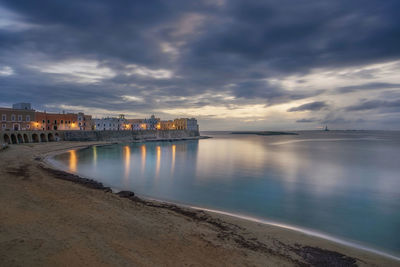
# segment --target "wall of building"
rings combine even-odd
[[[29,131],[23,130],[25,131],[0,131],[0,146],[3,146],[3,144],[12,144],[33,143],[46,142],[59,141],[64,139],[64,132],[60,131]]]
[[[72,113],[60,114],[40,112],[35,112],[35,116],[34,127],[35,130],[80,130],[78,123],[78,115]]]
[[[116,131],[125,130],[130,130],[130,129],[129,125],[127,128],[127,121],[123,118],[104,118],[102,119],[93,119],[94,127],[95,130],[98,131],[107,131],[112,130]]]
[[[32,123],[35,118],[35,114],[34,110],[23,110],[7,108],[0,108],[0,130],[28,130],[32,129]]]
[[[0,147],[4,144],[14,144],[31,143],[48,142],[65,140],[66,141],[116,141],[129,142],[143,140],[170,139],[180,139],[199,136],[199,131],[181,130],[157,130],[135,131],[62,131],[46,130],[44,131],[0,131]]]
[[[176,139],[199,136],[199,131],[179,130],[147,130],[145,131],[66,131],[64,134],[64,139],[67,141],[125,141],[127,142],[141,140],[166,139]]]

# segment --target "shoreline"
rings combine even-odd
[[[340,244],[348,247],[362,250],[395,260],[400,262],[400,258],[387,252],[369,247],[361,244],[358,244],[354,241],[349,241],[321,232],[311,229],[304,228],[294,225],[271,221],[270,220],[239,214],[226,211],[196,206],[188,204],[165,200],[149,196],[139,195],[134,192],[132,192],[136,196],[144,201],[149,201],[156,202],[159,204],[175,205],[183,208],[194,209],[198,211],[205,211],[213,213],[232,217],[249,221],[282,228],[294,231]],[[72,175],[76,175],[78,179],[90,180],[97,182],[94,177],[86,177],[82,176],[77,173],[72,173],[55,165],[56,161],[54,158],[57,155],[68,152],[65,150],[55,152],[51,155],[46,156],[43,160],[47,166],[55,170],[65,172]],[[165,142],[182,141],[204,139],[212,138],[205,135],[205,137],[172,140],[168,139],[164,140],[153,140],[148,141],[146,140],[136,141],[132,143],[158,142]],[[87,149],[94,146],[105,146],[123,143],[117,143],[95,144],[75,149],[80,150]],[[130,192],[130,191],[115,189],[109,187],[112,192],[117,195],[121,192]]]
[[[127,198],[134,203],[141,204],[148,207],[165,210],[176,213],[202,224],[203,223],[210,224],[219,229],[221,237],[230,240],[235,244],[243,249],[252,251],[252,253],[260,253],[269,255],[288,263],[289,266],[307,263],[312,265],[317,263],[309,259],[312,254],[315,260],[322,260],[322,258],[327,258],[331,261],[339,261],[343,260],[348,263],[348,266],[355,262],[368,265],[368,260],[375,262],[384,262],[393,260],[398,264],[399,259],[395,256],[383,254],[363,248],[351,246],[348,244],[339,243],[335,240],[324,239],[323,237],[300,230],[296,227],[279,224],[232,213],[207,209],[177,203],[172,203],[142,196],[138,197],[128,192],[122,193],[121,192],[114,194],[119,198]],[[43,164],[42,169],[50,168],[51,170],[44,170],[55,178],[64,179],[53,175],[59,175],[67,177],[75,176],[71,184],[76,183],[76,180],[81,180],[79,186],[84,185],[90,188],[99,189],[109,195],[110,190],[94,180],[81,177],[75,174],[59,170],[48,161],[49,158],[58,154],[63,153],[71,149],[82,149],[97,145],[111,145],[116,143],[108,142],[79,142],[75,143],[67,142],[61,142],[60,147],[56,149],[48,149],[41,153],[39,157],[35,156],[33,160],[39,165]],[[264,242],[258,240],[259,236],[255,240],[246,238],[247,233],[241,233],[244,224],[250,227],[259,227],[263,228],[260,223],[273,232],[283,233],[284,238],[278,239],[273,239],[275,243],[280,244],[278,249],[265,245]],[[281,241],[288,238],[297,240],[300,237],[308,240],[305,242],[289,244]],[[262,235],[271,234],[266,231],[262,231]],[[319,246],[309,246],[309,242],[316,244]],[[98,184],[94,187],[90,186],[93,182]],[[9,150],[0,152],[4,154],[9,152]],[[34,145],[31,147],[37,147],[41,145]],[[331,250],[333,248],[340,248]]]

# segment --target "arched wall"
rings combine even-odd
[[[15,134],[11,134],[11,143],[13,144],[17,144],[18,142],[17,143],[17,138]]]
[[[8,134],[4,134],[3,137],[4,143],[9,144],[11,144],[11,139],[9,135]]]
[[[32,142],[37,143],[39,142],[39,138],[38,134],[34,133],[32,135]]]
[[[29,143],[30,141],[28,136],[25,132],[23,135],[24,143]]]
[[[45,134],[43,133],[41,133],[40,136],[40,142],[47,142],[47,139]]]

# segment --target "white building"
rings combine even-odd
[[[97,119],[93,119],[95,126],[95,130],[99,131],[112,130],[116,131],[123,130],[131,130],[129,129],[131,128],[127,127],[127,123],[125,119],[124,118],[106,117],[108,118]]]
[[[198,131],[199,129],[199,127],[196,119],[194,118],[189,118],[191,119],[187,119],[187,130]]]
[[[157,125],[160,121],[160,118],[155,118],[155,117],[153,114],[150,118],[146,119],[143,120],[146,125],[146,130],[155,130],[157,129]]]

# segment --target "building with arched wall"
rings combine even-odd
[[[24,109],[2,108],[0,108],[0,116],[1,124],[0,129],[4,131],[5,130],[31,130],[32,128],[32,122],[35,118],[35,111],[31,109],[32,110]]]

